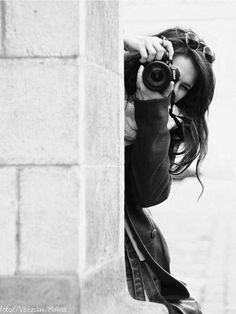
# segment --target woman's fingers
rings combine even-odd
[[[148,52],[148,55],[147,62],[151,62],[151,61],[155,60],[157,53],[158,55],[158,50],[156,48],[153,44],[154,43],[148,42],[147,41],[146,48]]]
[[[165,51],[167,52],[170,60],[172,60],[173,59],[174,51],[171,41],[167,40],[165,37],[161,38],[160,38],[156,36],[138,36],[140,37],[132,38],[126,37],[124,40],[125,47],[130,51],[138,51],[140,54],[140,62],[143,63],[150,62],[154,60],[161,60],[163,56]]]
[[[140,63],[146,63],[148,58],[148,53],[145,46],[140,46],[139,51],[141,58],[139,59]]]
[[[155,41],[152,42],[154,43],[152,43],[156,51],[155,61],[156,60],[162,60],[163,57],[166,52],[166,50],[159,42]]]
[[[168,54],[168,58],[171,60],[173,59],[174,51],[173,47],[171,42],[165,38],[161,38],[154,36],[152,37],[143,37],[139,44],[139,51],[141,56],[140,61],[141,63],[150,62],[156,60],[162,60],[163,57],[166,52]]]
[[[174,82],[172,81],[171,80],[170,84],[164,92],[162,93],[163,97],[167,97],[173,92],[174,88]]]
[[[162,45],[168,52],[168,56],[171,61],[173,59],[174,51],[172,43],[164,37],[162,40]]]
[[[139,46],[139,50],[141,57],[139,61],[142,63],[150,62],[156,60],[161,60],[165,50],[163,46],[161,44],[162,40],[160,38],[156,37],[144,37]]]
[[[138,90],[142,90],[146,87],[145,86],[143,82],[142,76],[143,74],[144,66],[141,65],[139,68],[138,72],[137,73],[137,88]]]

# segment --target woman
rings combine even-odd
[[[157,302],[165,304],[170,313],[202,313],[198,304],[190,295],[185,285],[170,275],[170,263],[167,245],[160,231],[154,222],[147,208],[158,204],[167,199],[170,189],[172,175],[177,175],[185,171],[196,159],[196,175],[199,180],[199,167],[207,152],[208,130],[206,120],[206,115],[213,96],[215,83],[212,67],[214,55],[202,40],[191,30],[180,28],[172,28],[152,37],[146,37],[134,39],[125,39],[125,47],[128,51],[125,55],[125,80],[126,112],[125,135],[126,144],[125,155],[125,243],[126,271],[128,287],[131,296],[138,300]],[[164,55],[168,55],[169,61],[179,71],[180,77],[174,82],[170,82],[166,89],[161,92],[151,90],[145,86],[143,79],[144,67],[150,62],[163,59]]]

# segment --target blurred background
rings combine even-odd
[[[189,177],[174,181],[170,198],[162,204],[151,209],[154,217],[165,236],[169,245],[172,262],[172,272],[179,278],[185,281],[202,304],[204,313],[211,314],[236,314],[236,272],[234,268],[236,264],[236,169],[235,161],[236,153],[235,143],[236,125],[236,90],[235,86],[236,64],[235,50],[236,8],[236,1],[232,0],[225,1],[221,0],[171,0],[167,1],[139,0],[125,0],[122,9],[124,32],[130,35],[154,34],[164,29],[178,25],[190,27],[202,37],[216,54],[214,69],[216,77],[216,89],[214,99],[211,105],[208,121],[209,129],[209,151],[201,170],[205,191],[198,202],[198,197],[201,191],[201,187],[196,178]]]

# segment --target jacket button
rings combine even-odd
[[[153,229],[151,233],[151,237],[154,238],[157,236],[157,229]]]

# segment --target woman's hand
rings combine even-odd
[[[161,60],[165,52],[167,52],[169,60],[173,60],[174,50],[172,44],[170,41],[164,38],[160,38],[155,36],[141,36],[134,38],[130,38],[126,37],[124,40],[125,49],[129,51],[135,51],[139,52],[141,57],[139,61],[142,63],[150,62],[154,60]]]
[[[151,90],[146,87],[143,82],[142,76],[144,68],[145,67],[141,65],[137,73],[137,79],[136,86],[137,88],[136,93],[136,97],[140,100],[160,99],[161,99],[169,96],[173,90],[174,86],[174,82],[172,80],[168,88],[161,93],[154,91]]]

